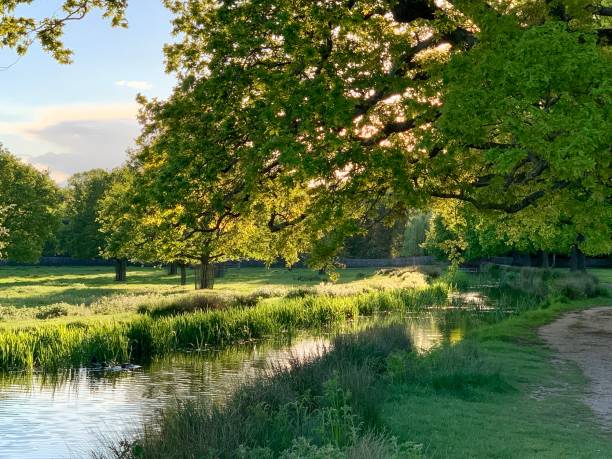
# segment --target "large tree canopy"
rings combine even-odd
[[[58,221],[59,189],[46,173],[40,172],[33,167],[25,164],[0,147],[0,210],[0,219],[2,223],[0,231],[0,243],[6,247],[2,254],[10,260],[22,262],[30,262],[37,261],[41,254],[45,242],[56,232]]]
[[[391,211],[426,204],[433,198],[464,202],[488,218],[499,219],[511,214],[510,230],[564,224],[570,244],[577,241],[592,254],[610,252],[610,54],[607,46],[609,6],[583,1],[486,2],[465,0],[433,3],[427,0],[341,0],[320,2],[308,0],[167,1],[176,15],[175,30],[181,41],[166,48],[169,70],[177,71],[182,82],[168,102],[151,101],[142,113],[145,124],[157,126],[143,144],[173,137],[166,151],[168,161],[140,155],[142,169],[155,168],[167,187],[183,186],[179,195],[185,197],[205,183],[212,187],[228,179],[235,188],[226,198],[240,197],[243,208],[261,193],[274,197],[262,184],[274,182],[284,190],[301,189],[306,195],[300,212],[270,212],[269,227],[272,232],[292,227],[314,240],[322,258],[333,254],[345,236],[358,230],[360,220],[383,201]]]

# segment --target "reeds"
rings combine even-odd
[[[414,310],[447,303],[448,290],[441,284],[421,289],[401,289],[376,291],[347,296],[310,295],[302,298],[271,299],[260,303],[256,306],[241,306],[222,309],[206,310],[169,316],[136,315],[122,321],[95,321],[40,325],[23,329],[15,328],[0,330],[0,370],[29,369],[56,370],[62,368],[127,362],[129,360],[144,361],[154,356],[177,351],[194,350],[257,339],[297,329],[321,328],[373,313]]]
[[[410,443],[400,444],[393,438],[378,431],[386,362],[391,353],[410,350],[410,340],[403,325],[392,325],[387,327],[371,327],[359,333],[337,336],[328,349],[322,349],[318,358],[306,360],[293,359],[290,367],[273,368],[268,376],[260,378],[241,388],[225,402],[212,405],[204,400],[181,401],[162,412],[157,419],[149,420],[138,438],[111,445],[95,457],[150,458],[196,457],[201,458],[343,458],[347,457],[390,458],[419,457],[419,446]]]

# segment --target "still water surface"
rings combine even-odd
[[[301,334],[295,337],[234,346],[217,351],[177,355],[157,360],[142,369],[110,373],[80,369],[53,376],[37,374],[31,375],[18,374],[0,375],[0,458],[13,458],[18,459],[87,457],[89,451],[100,450],[102,443],[127,436],[136,431],[146,417],[154,415],[157,410],[179,398],[203,396],[211,400],[221,400],[231,394],[238,385],[269,369],[271,365],[286,365],[293,356],[307,358],[321,354],[329,343],[329,334]],[[423,352],[443,342],[460,341],[466,330],[483,321],[490,321],[493,317],[483,312],[449,310],[449,311],[424,312],[403,318],[415,348]],[[385,320],[380,318],[368,321]]]

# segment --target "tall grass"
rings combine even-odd
[[[442,347],[427,355],[420,355],[412,351],[412,345],[404,325],[393,323],[387,325],[370,327],[358,333],[337,336],[317,357],[306,361],[295,358],[289,367],[273,368],[269,374],[244,386],[225,402],[209,403],[203,400],[180,401],[161,412],[157,418],[148,421],[136,439],[110,444],[106,451],[95,457],[138,458],[287,458],[317,459],[328,458],[410,458],[423,457],[422,446],[413,442],[401,443],[388,435],[381,408],[392,393],[423,391],[443,392],[448,395],[471,398],[485,392],[506,392],[514,390],[472,344]]]
[[[211,405],[203,400],[182,401],[162,412],[158,418],[146,425],[140,438],[111,446],[106,456],[126,458],[170,458],[187,457],[210,458],[359,458],[406,458],[419,456],[419,449],[412,444],[398,445],[394,439],[383,434],[380,428],[379,409],[384,395],[383,386],[387,358],[394,352],[410,349],[410,341],[403,326],[372,327],[360,333],[337,336],[329,349],[322,349],[318,358],[305,361],[295,358],[289,368],[274,368],[269,374],[243,387],[224,404]]]
[[[130,320],[111,322],[92,322],[35,326],[25,329],[12,329],[0,330],[0,369],[4,370],[37,368],[47,370],[103,363],[120,363],[130,360],[143,361],[157,355],[184,350],[192,350],[262,338],[295,329],[318,328],[340,323],[363,315],[384,312],[416,310],[434,305],[445,304],[449,291],[440,284],[429,288],[387,290],[371,292],[350,296],[308,296],[301,298],[272,299],[261,303],[254,307],[238,307],[170,316],[155,317],[148,315],[136,316]]]

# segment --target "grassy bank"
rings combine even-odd
[[[586,457],[610,457],[612,453],[612,438],[598,427],[592,413],[582,401],[585,381],[578,369],[569,364],[553,363],[552,353],[542,342],[537,334],[538,327],[550,322],[565,312],[611,303],[607,298],[576,301],[553,301],[543,307],[474,331],[466,342],[477,347],[482,365],[497,368],[502,382],[513,390],[504,392],[495,391],[495,386],[486,385],[466,395],[456,391],[441,391],[430,385],[422,385],[416,388],[412,385],[396,384],[392,386],[389,400],[382,409],[387,428],[401,440],[406,438],[423,444],[428,457]]]
[[[326,327],[363,315],[370,315],[377,312],[398,312],[445,304],[448,294],[447,288],[442,284],[423,288],[380,290],[345,296],[309,295],[302,297],[272,299],[250,306],[201,311],[175,315],[134,315],[123,320],[56,323],[0,330],[0,370],[37,368],[47,370],[93,364],[133,361],[143,361],[153,356],[181,350],[190,350],[260,338],[295,329]]]
[[[566,312],[609,303],[608,297],[585,300],[558,299],[544,302],[539,307],[493,324],[476,329],[460,344],[440,348],[426,355],[414,353],[404,328],[396,326],[374,328],[358,335],[338,338],[328,353],[311,362],[295,362],[289,370],[277,370],[269,376],[243,388],[224,405],[209,406],[196,401],[182,402],[162,413],[147,425],[139,438],[113,446],[102,456],[140,458],[226,457],[339,458],[449,457],[611,457],[612,439],[599,428],[592,413],[581,400],[585,382],[578,369],[570,365],[553,364],[552,355],[537,336],[537,328]]]
[[[330,349],[322,349],[318,358],[304,361],[294,360],[289,368],[272,370],[270,375],[242,388],[224,406],[211,406],[199,401],[185,401],[164,411],[152,424],[147,425],[140,439],[110,445],[106,451],[95,454],[96,457],[147,458],[288,458],[407,458],[420,456],[420,447],[410,442],[401,443],[378,428],[380,424],[380,404],[384,398],[384,377],[389,357],[395,353],[410,349],[411,344],[403,326],[374,327],[356,334],[343,335],[335,338]]]

